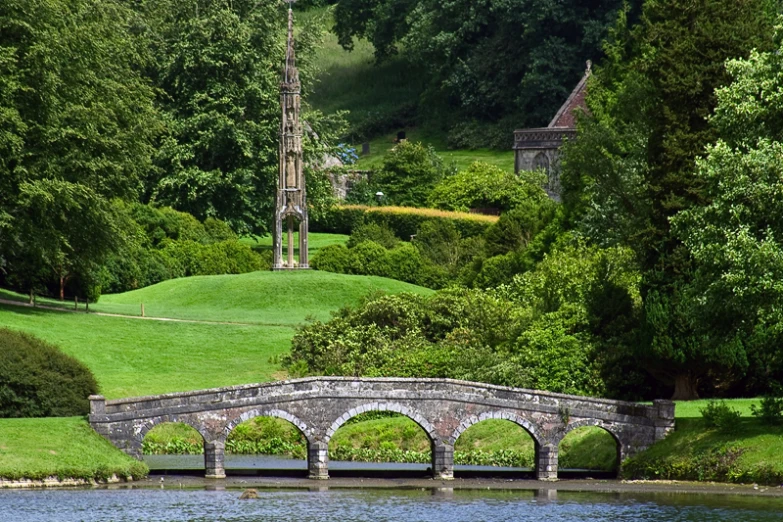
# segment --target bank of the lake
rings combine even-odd
[[[33,485],[46,481],[53,485],[61,481],[66,485],[95,482],[99,483],[111,480],[132,480],[146,477],[149,471],[146,465],[126,455],[92,430],[84,417],[69,417],[68,418],[4,419],[0,423],[0,479],[4,480],[6,486],[29,486],[28,482],[14,484],[21,479],[35,481]]]

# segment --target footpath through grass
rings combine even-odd
[[[147,466],[126,455],[118,450],[94,431],[83,417],[67,418],[25,419],[3,419],[0,423],[0,477],[13,480],[24,478],[39,480],[52,477],[92,480],[105,480],[115,475],[121,478],[143,478],[148,472]]]

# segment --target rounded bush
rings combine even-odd
[[[49,417],[85,415],[89,413],[89,395],[98,393],[98,385],[91,371],[83,364],[74,358],[63,353],[55,346],[31,335],[6,329],[0,329],[0,417]]]

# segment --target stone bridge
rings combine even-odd
[[[586,426],[598,426],[609,432],[617,443],[618,463],[665,437],[674,426],[674,404],[670,401],[654,401],[652,406],[628,402],[600,399],[442,379],[364,378],[315,377],[286,381],[107,401],[101,396],[91,396],[90,423],[95,430],[125,452],[137,458],[142,458],[142,442],[147,432],[162,422],[180,422],[194,427],[204,438],[206,477],[225,478],[224,451],[227,437],[237,425],[254,417],[263,416],[285,419],[299,428],[306,438],[309,478],[328,479],[328,443],[336,431],[353,416],[372,411],[396,412],[413,419],[427,434],[431,440],[433,477],[443,479],[453,479],[454,443],[467,428],[486,419],[505,419],[519,425],[529,433],[535,444],[535,473],[539,480],[557,479],[559,442],[572,430]]]

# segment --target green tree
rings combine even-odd
[[[697,303],[695,324],[717,354],[740,359],[737,364],[749,365],[749,392],[766,393],[783,379],[783,362],[779,348],[782,337],[783,281],[783,103],[780,96],[783,85],[783,66],[781,38],[778,33],[778,50],[770,52],[752,52],[748,59],[729,61],[727,68],[734,81],[729,85],[717,91],[718,105],[711,121],[721,138],[697,164],[696,175],[703,184],[710,204],[682,212],[673,219],[674,227],[696,262],[694,282],[689,290],[693,301]]]
[[[0,5],[0,184],[0,253],[5,265],[5,280],[24,290],[43,286],[56,279],[61,297],[67,280],[80,281],[82,296],[95,297],[94,269],[123,239],[113,232],[112,198],[134,199],[151,164],[152,142],[160,126],[153,103],[153,91],[139,71],[146,65],[145,57],[130,30],[136,18],[121,4],[113,1],[9,0]]]
[[[692,328],[693,304],[686,295],[694,263],[685,247],[670,229],[670,218],[681,211],[706,204],[701,179],[694,174],[696,158],[717,135],[706,119],[716,105],[715,89],[730,81],[724,65],[727,59],[747,56],[753,48],[768,49],[771,45],[777,3],[773,0],[646,0],[640,25],[628,31],[622,17],[607,49],[611,60],[592,82],[588,104],[593,115],[580,123],[580,139],[567,147],[563,175],[566,200],[572,215],[597,242],[622,242],[635,250],[642,270],[643,338],[637,356],[660,378],[674,385],[675,399],[697,398],[698,381],[708,373],[743,368],[741,353],[716,352],[714,346]]]
[[[138,9],[146,24],[141,37],[155,61],[147,72],[154,85],[160,89],[158,104],[165,117],[166,126],[155,159],[156,169],[147,181],[145,200],[163,204],[191,214],[201,221],[212,216],[226,222],[239,234],[264,234],[269,232],[274,209],[280,117],[279,86],[286,45],[285,14],[277,3],[249,0],[158,0],[140,2]],[[309,203],[316,203],[316,213],[331,200],[331,191],[325,176],[315,168],[345,127],[341,114],[325,116],[304,104],[302,117],[306,124],[305,144]],[[305,96],[313,81],[309,56],[322,35],[316,24],[305,23],[297,33],[296,54]]]
[[[428,91],[422,109],[440,108],[439,118],[453,124],[464,124],[467,118],[487,122],[497,122],[509,117],[504,126],[544,126],[571,91],[583,72],[586,60],[598,60],[602,55],[601,43],[624,1],[565,0],[553,1],[528,0],[339,0],[336,5],[334,30],[343,48],[352,49],[354,38],[366,38],[374,45],[377,60],[382,60],[399,53],[412,62],[426,66]],[[641,0],[628,0],[628,4],[637,9]],[[486,137],[478,131],[473,138],[478,141]]]
[[[386,202],[404,206],[425,206],[430,193],[443,176],[445,170],[442,159],[437,155],[431,147],[426,147],[422,143],[405,141],[392,149],[385,156],[382,169],[375,174],[371,179],[373,186],[384,193]]]

